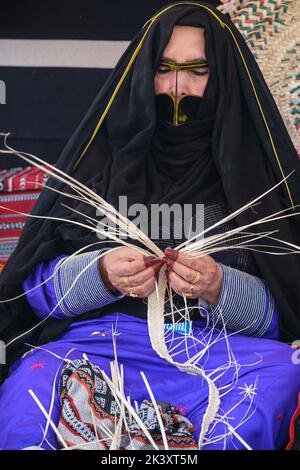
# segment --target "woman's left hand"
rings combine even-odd
[[[168,247],[165,251],[165,257],[162,261],[167,265],[167,269],[166,273],[170,287],[178,294],[190,298],[201,298],[212,305],[216,304],[221,290],[222,282],[222,268],[213,258],[207,255],[200,258],[190,257]]]

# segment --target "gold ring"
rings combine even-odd
[[[128,285],[130,288],[131,286],[131,284],[130,284],[128,276],[127,276],[123,278],[127,286]]]
[[[190,297],[194,294],[193,293],[194,285],[192,284],[190,284],[190,292],[183,292],[184,296],[189,298]]]
[[[139,296],[131,290],[129,294],[130,297],[135,298]]]
[[[183,293],[185,297],[189,297],[188,298],[192,296],[192,292],[185,292]]]
[[[196,273],[192,281],[191,280],[191,284],[193,284],[193,285],[197,283],[199,280],[201,276],[199,272],[197,270]]]

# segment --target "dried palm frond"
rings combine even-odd
[[[161,267],[155,291],[148,297],[148,324],[149,334],[152,346],[158,355],[182,371],[194,375],[199,375],[207,384],[209,389],[208,406],[204,414],[198,444],[200,449],[207,445],[209,432],[221,417],[219,412],[221,395],[229,392],[218,388],[217,384],[220,377],[231,367],[235,369],[234,378],[236,379],[239,367],[231,351],[223,318],[220,311],[220,320],[223,324],[218,337],[212,341],[213,327],[203,339],[202,350],[193,356],[189,356],[189,349],[186,336],[184,339],[185,349],[188,359],[183,363],[178,362],[174,359],[179,350],[168,348],[164,326],[164,307],[167,291],[172,311],[173,324],[175,307],[172,300],[172,292],[168,288],[165,267]],[[56,217],[29,215],[33,217],[56,220],[74,224],[86,229],[102,235],[115,242],[161,258],[164,254],[148,236],[133,223],[92,190],[63,171],[48,164],[41,159],[28,153],[17,151],[8,145],[7,140],[8,134],[0,134],[4,139],[6,150],[0,150],[1,154],[12,154],[16,155],[37,168],[41,168],[52,177],[68,186],[75,194],[68,193],[48,188],[69,198],[78,200],[94,208],[114,223],[117,228],[113,229],[100,224],[97,220],[69,207],[85,219],[85,223]],[[293,253],[300,253],[300,247],[294,244],[274,237],[274,231],[267,231],[251,233],[250,229],[259,225],[298,215],[300,212],[287,213],[289,209],[274,213],[248,224],[217,235],[207,236],[207,232],[219,227],[255,205],[264,197],[287,180],[285,176],[281,181],[265,192],[210,227],[190,238],[175,249],[192,257],[199,257],[228,249],[246,249],[281,255]],[[116,425],[117,432],[111,442],[112,448],[117,448],[120,441],[121,424],[124,419],[126,408],[138,422],[142,426],[135,410],[124,396],[122,385],[123,375],[114,365],[112,371],[112,380],[105,374],[105,379],[118,401],[121,411],[121,419]],[[209,373],[205,369],[199,362],[209,350],[212,345],[218,341],[220,336],[226,341],[229,359],[229,364]],[[185,322],[190,321],[189,308],[185,300],[185,306],[184,311],[181,315]],[[256,244],[259,239],[275,240],[278,245]],[[228,247],[225,241],[239,234],[238,242]],[[139,242],[143,248],[127,242],[123,239],[124,235]],[[272,247],[282,252],[269,252],[264,249]],[[36,328],[36,326],[14,339],[9,344]],[[74,281],[69,291],[75,284],[83,273],[80,273]],[[155,444],[150,435],[149,440],[155,448]],[[77,251],[73,256],[83,251],[86,247]],[[195,344],[200,342],[196,338],[192,338]],[[97,262],[103,253],[92,261]],[[40,324],[52,315],[53,310]],[[238,437],[235,427],[234,435]],[[14,299],[8,299],[1,302],[6,302]],[[224,416],[224,423],[228,417]],[[240,442],[244,443],[241,437]]]

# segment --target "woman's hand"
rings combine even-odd
[[[210,304],[215,306],[219,296],[222,284],[222,268],[213,258],[207,255],[200,258],[192,258],[177,251],[170,248],[165,249],[165,257],[163,261],[167,266],[167,274],[169,285],[177,294],[191,298],[196,298],[200,297]]]
[[[132,248],[126,247],[122,247],[117,250],[111,251],[102,256],[99,261],[101,277],[108,290],[114,294],[120,293],[134,297],[148,297],[154,291],[156,278],[158,271],[163,263],[153,256],[146,256]]]

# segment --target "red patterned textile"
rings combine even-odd
[[[26,220],[28,216],[19,214],[18,212],[29,214],[33,208],[40,193],[46,183],[48,176],[46,172],[31,166],[23,168],[19,167],[4,170],[0,170],[0,272],[2,271],[9,257],[15,248]]]
[[[43,171],[34,167],[29,166],[24,168],[13,168],[8,170],[4,170],[0,171],[0,191],[3,192],[31,191],[41,191],[45,184],[49,176]]]
[[[29,214],[33,208],[39,196],[40,191],[22,191],[17,192],[5,193],[0,194],[0,271],[2,270],[10,255],[16,246],[27,217],[16,212],[15,211],[21,212],[25,214]]]

